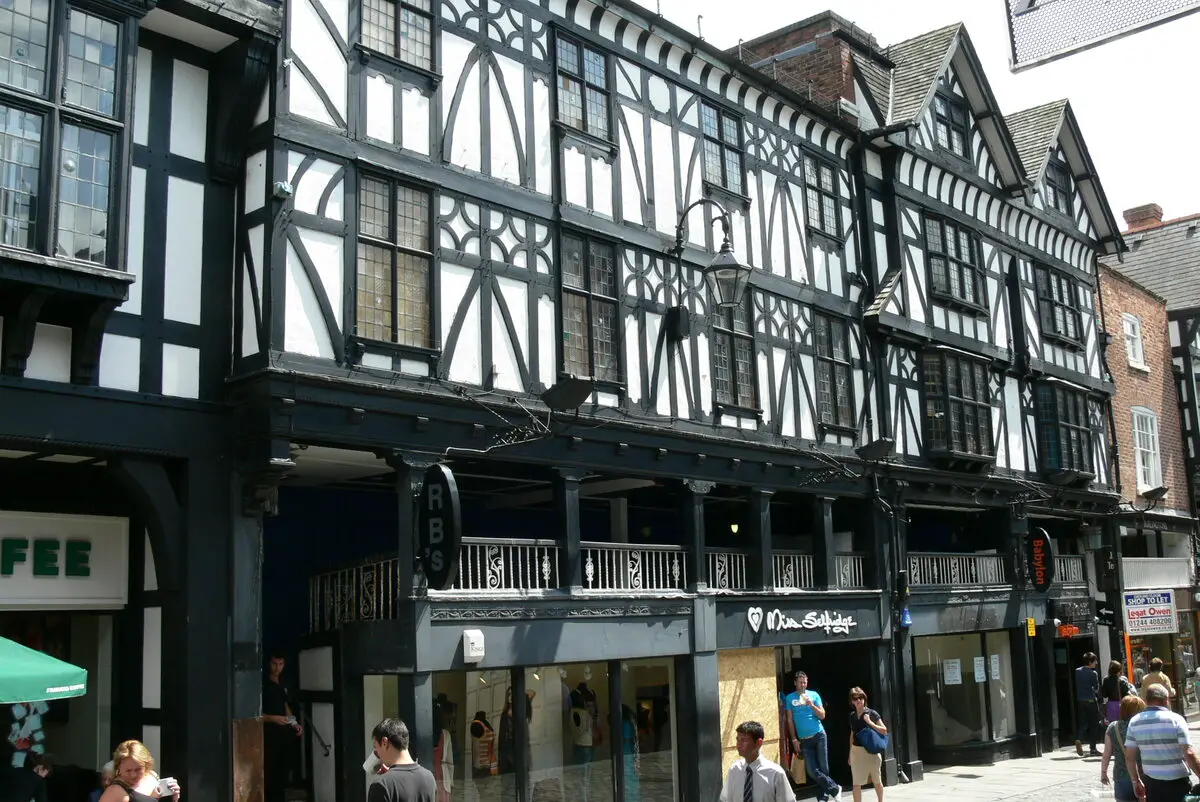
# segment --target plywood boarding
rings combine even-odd
[[[763,755],[774,762],[779,760],[779,722],[775,652],[773,648],[718,652],[718,663],[723,769],[726,773],[737,757],[735,728],[743,721],[756,720],[763,724],[765,731]]]

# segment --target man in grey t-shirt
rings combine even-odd
[[[385,718],[373,728],[372,737],[375,754],[387,770],[368,790],[368,802],[435,802],[437,792],[435,779],[432,772],[420,766],[409,754],[410,734],[404,722],[395,718]]]

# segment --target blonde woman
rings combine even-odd
[[[867,706],[867,695],[861,687],[853,687],[850,692],[850,701],[854,711],[850,715],[850,753],[848,762],[852,772],[853,796],[854,802],[861,802],[863,785],[873,784],[878,802],[884,802],[884,786],[882,780],[882,754],[871,754],[857,742],[856,737],[858,732],[869,727],[882,735],[886,735],[888,730],[879,713]]]
[[[1119,802],[1136,802],[1137,799],[1125,759],[1125,740],[1130,720],[1147,708],[1146,702],[1137,695],[1127,695],[1119,703],[1119,718],[1108,725],[1105,736],[1104,747],[1100,768],[1102,784],[1107,786],[1109,782],[1108,767],[1111,760],[1114,767],[1112,779],[1115,799]]]
[[[178,802],[181,792],[179,784],[171,778],[160,781],[154,771],[154,759],[144,744],[134,739],[121,743],[113,753],[113,764],[115,768],[115,777],[113,781],[100,797],[100,802],[145,802],[162,798],[169,798]],[[169,793],[162,792],[169,789]]]

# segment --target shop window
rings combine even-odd
[[[1015,702],[1010,640],[1008,631],[914,638],[917,695],[921,726],[934,747],[950,747],[1005,739],[1015,734]]]
[[[532,693],[532,715],[529,728],[529,754],[526,798],[532,801],[595,802],[614,802],[614,770],[612,758],[612,727],[609,715],[611,700],[607,663],[581,663],[525,669],[526,692]]]
[[[675,746],[677,742],[674,689],[674,666],[672,660],[648,660],[621,663],[621,725],[620,730],[624,793],[622,802],[640,802],[659,799],[668,802],[679,798],[676,780],[679,774]]]

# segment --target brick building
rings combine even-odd
[[[1159,656],[1183,693],[1176,699],[1181,710],[1189,712],[1200,706],[1188,680],[1196,670],[1196,612],[1194,606],[1195,548],[1194,489],[1189,481],[1189,394],[1181,354],[1191,350],[1180,346],[1179,313],[1192,305],[1184,296],[1196,293],[1193,270],[1200,250],[1193,247],[1196,220],[1171,221],[1163,223],[1161,206],[1150,204],[1125,211],[1125,240],[1129,250],[1120,264],[1099,267],[1103,317],[1111,342],[1105,353],[1116,391],[1111,403],[1115,439],[1116,486],[1123,500],[1117,520],[1121,538],[1121,589],[1126,593],[1172,590],[1177,612],[1176,631],[1129,637],[1128,659],[1135,672],[1146,671],[1150,658]]]

